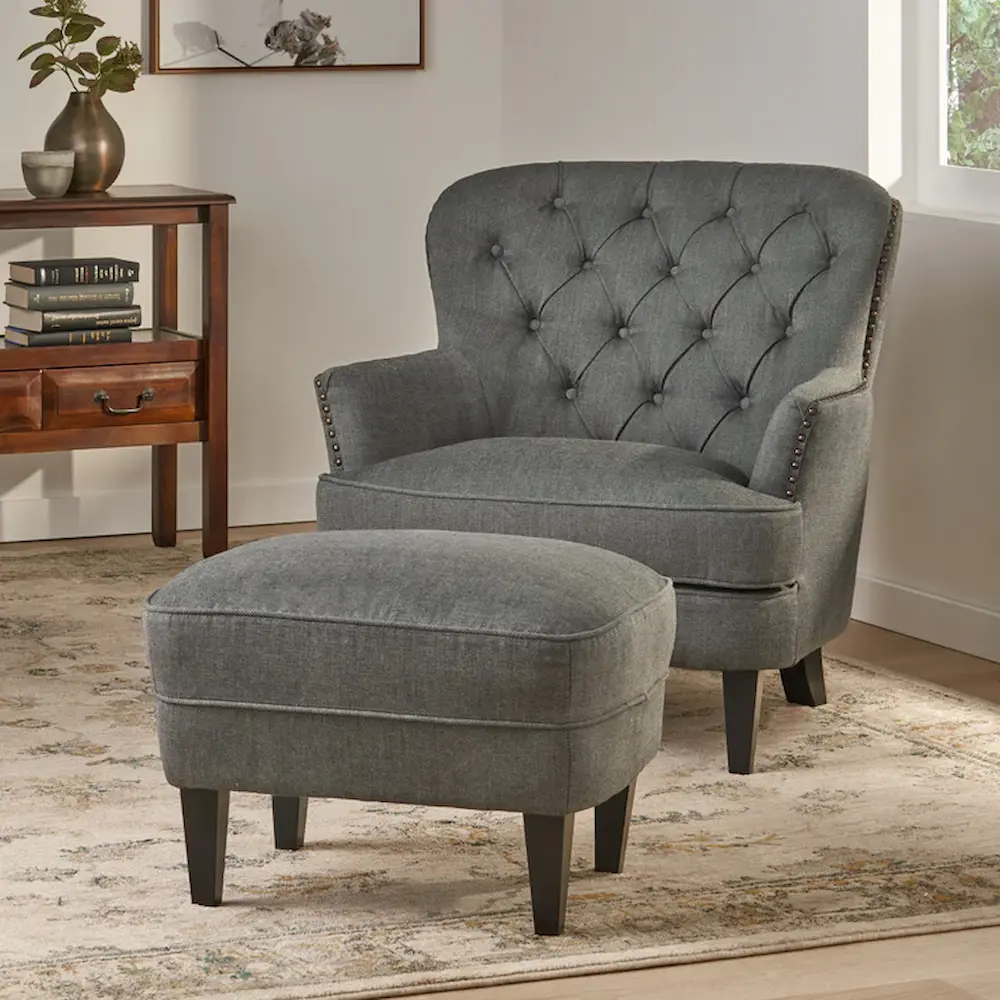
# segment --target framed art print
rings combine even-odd
[[[424,63],[424,0],[150,0],[150,69],[151,73],[243,71],[280,71],[334,69],[421,69]]]

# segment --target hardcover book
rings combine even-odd
[[[139,279],[139,263],[118,258],[78,258],[11,262],[10,267],[10,279],[18,283],[35,286],[50,286],[134,282]]]
[[[8,344],[23,347],[65,346],[116,343],[127,343],[132,341],[132,329],[85,330],[39,333],[23,330],[8,326],[5,332],[5,339]]]
[[[119,328],[132,328],[141,326],[141,310],[139,306],[115,307],[97,310],[58,310],[50,311],[32,310],[10,307],[10,326],[30,332],[49,332]]]
[[[51,333],[64,330],[95,330],[142,326],[142,310],[137,306],[129,306],[107,309],[60,309],[43,311],[38,309],[20,309],[10,306],[10,325],[20,330],[27,330],[33,333]]]
[[[30,286],[12,282],[5,284],[5,301],[7,305],[25,309],[36,310],[73,308],[82,309],[134,305],[134,284],[130,282],[95,285]]]

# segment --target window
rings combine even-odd
[[[920,0],[918,32],[920,56],[919,60],[918,197],[921,202],[938,207],[1000,215],[1000,0]]]

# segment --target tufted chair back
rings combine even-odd
[[[875,285],[890,248],[885,245],[894,203],[881,187],[859,174],[835,168],[762,164],[593,162],[512,166],[460,180],[441,195],[428,223],[427,248],[442,348],[460,351],[480,373],[498,435],[592,437],[673,445],[726,461],[749,476],[770,418],[787,392],[829,367],[856,369],[859,383],[873,370],[877,359]]]

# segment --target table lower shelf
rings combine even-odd
[[[206,430],[204,420],[187,422],[156,424],[136,424],[131,426],[27,431],[0,433],[0,454],[25,454],[57,451],[202,442],[206,440]]]

